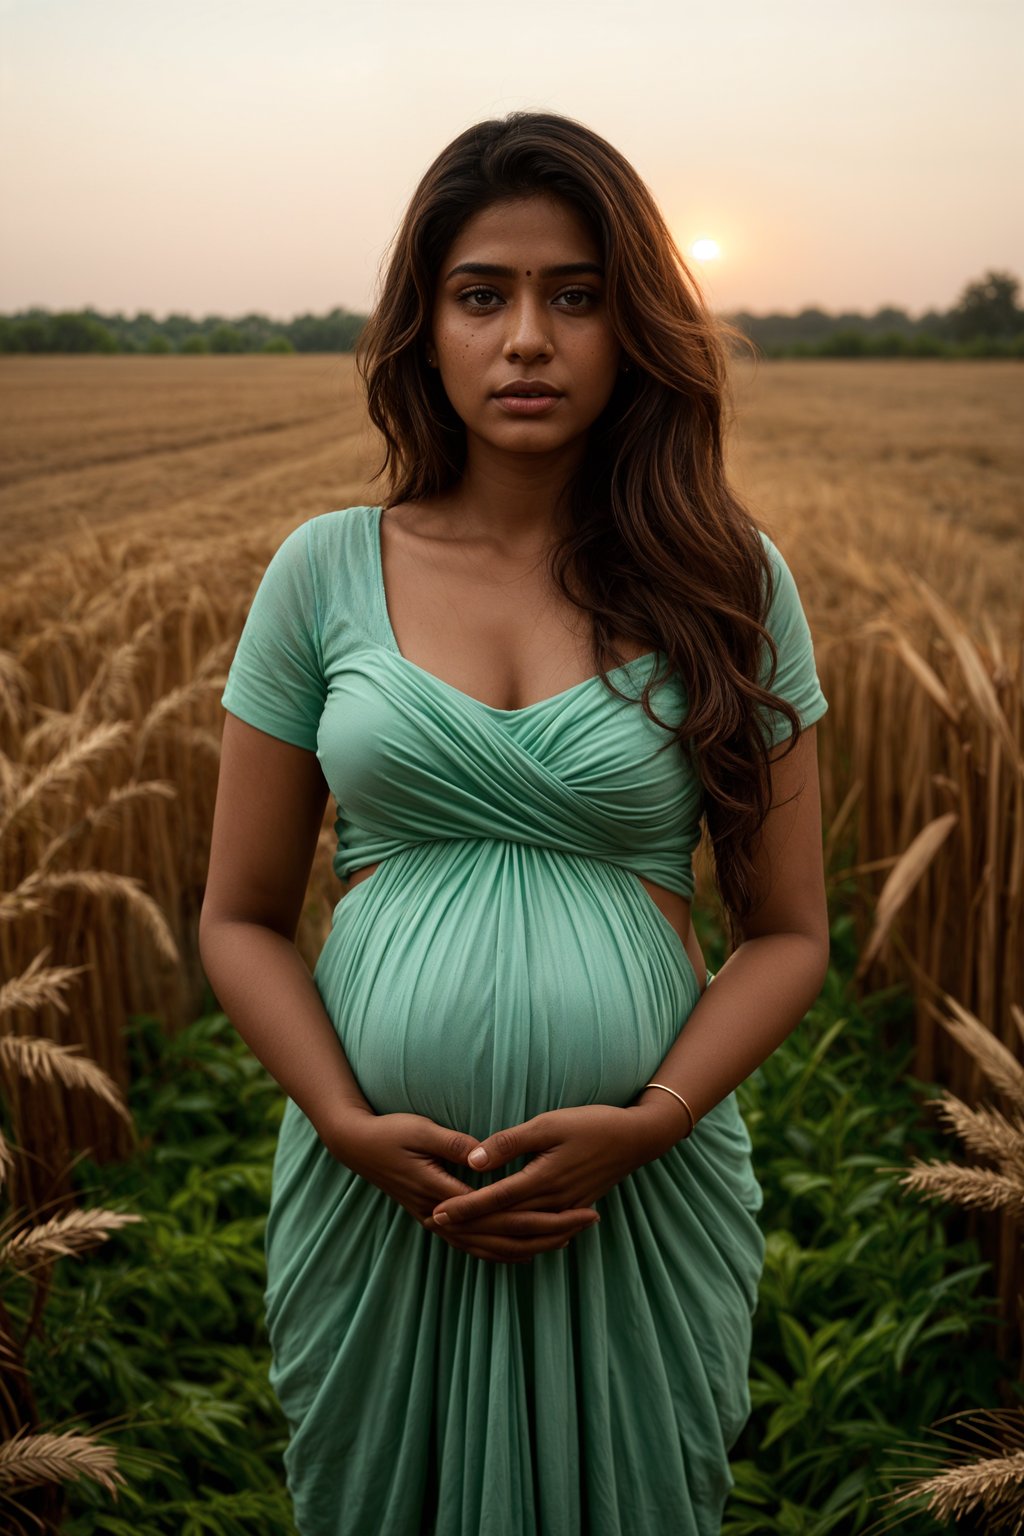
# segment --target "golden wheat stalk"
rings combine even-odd
[[[77,1256],[107,1240],[108,1233],[128,1224],[141,1222],[144,1218],[137,1214],[116,1212],[98,1208],[84,1210],[72,1210],[43,1223],[24,1228],[0,1244],[0,1263],[23,1273],[56,1257]]]
[[[993,1159],[1006,1170],[1024,1172],[1024,1119],[1017,1115],[1011,1120],[991,1106],[969,1107],[951,1093],[945,1092],[928,1102],[928,1106],[959,1138],[967,1152]]]
[[[979,649],[963,623],[930,586],[913,570],[907,573],[915,589],[930,611],[935,622],[950,646],[958,662],[968,695],[977,714],[1001,741],[1008,760],[1020,774],[1024,774],[1024,759],[1000,704],[993,682],[985,666]]]
[[[90,809],[71,826],[52,840],[39,855],[35,872],[47,870],[56,862],[58,855],[79,839],[101,828],[116,825],[128,807],[135,801],[160,797],[168,800],[177,798],[178,791],[175,785],[165,780],[152,780],[140,782],[130,781],[110,791],[104,803]]]
[[[47,1083],[58,1083],[67,1088],[83,1088],[94,1093],[129,1124],[134,1123],[119,1086],[98,1063],[81,1053],[83,1048],[77,1043],[64,1045],[43,1037],[7,1034],[0,1037],[0,1069],[12,1068],[26,1080]]]
[[[1019,1004],[1010,1003],[1010,1013],[1022,1042],[1024,1044],[1024,1009]]]
[[[897,1182],[909,1190],[933,1197],[955,1202],[965,1207],[993,1211],[1005,1209],[1016,1222],[1024,1219],[1024,1177],[976,1167],[965,1168],[946,1162],[924,1162],[914,1158],[906,1172]]]
[[[910,643],[905,634],[894,625],[890,631],[892,646],[908,669],[954,726],[959,723],[959,714],[947,689],[930,665]]]
[[[69,745],[44,767],[21,785],[5,812],[0,818],[0,841],[4,838],[15,824],[28,818],[28,812],[38,809],[39,802],[46,796],[58,790],[65,792],[76,785],[87,768],[93,767],[128,741],[131,730],[131,721],[102,722],[79,740]],[[24,744],[29,746],[29,737]]]
[[[903,1493],[894,1492],[893,1502],[896,1506],[910,1499],[926,1498],[925,1509],[940,1521],[944,1522],[980,1510],[987,1510],[994,1514],[1001,1508],[1004,1515],[1012,1515],[1006,1503],[1009,1491],[1019,1489],[1024,1479],[1024,1451],[1015,1451],[1003,1456],[989,1457],[921,1479]],[[1020,1530],[1019,1518],[1013,1529]]]
[[[0,1130],[0,1186],[2,1186],[15,1165],[14,1156],[2,1130]]]
[[[942,1000],[951,1012],[951,1016],[944,1015],[929,999],[925,999],[925,1005],[946,1030],[976,1061],[985,1076],[995,1089],[1010,1099],[1015,1108],[1024,1111],[1024,1067],[1001,1041],[973,1014],[947,993],[942,992]],[[1012,1004],[1011,1011],[1019,1028],[1024,1028],[1024,1017],[1018,1004]]]
[[[75,977],[88,971],[88,966],[55,966],[44,969],[44,962],[51,949],[47,945],[31,961],[21,974],[0,985],[0,1017],[17,1009],[36,1009],[48,1004],[67,1014],[69,1006],[64,994]]]
[[[899,912],[930,865],[937,851],[959,820],[956,813],[950,812],[936,818],[923,828],[897,860],[883,886],[877,901],[873,929],[859,961],[855,975],[858,979],[865,973],[882,947]]]
[[[145,891],[139,878],[95,869],[74,871],[41,873],[33,871],[10,892],[0,898],[0,921],[12,921],[29,913],[47,910],[49,906],[48,897],[70,890],[78,890],[98,900],[121,897],[151,937],[162,955],[172,964],[180,964],[180,956],[172,932],[161,909]]]
[[[144,746],[152,733],[177,715],[186,704],[201,700],[204,695],[222,686],[220,677],[203,676],[171,689],[155,701],[139,725],[139,739],[140,747]]]
[[[10,650],[0,649],[0,717],[5,727],[5,734],[10,741],[19,739],[33,711],[31,702],[35,691],[33,677]],[[17,783],[17,776],[14,766],[4,753],[0,752],[0,806],[7,804]]]
[[[118,1471],[115,1450],[89,1435],[76,1432],[55,1433],[19,1431],[12,1437],[0,1443],[0,1483],[10,1488],[25,1488],[44,1482],[63,1482],[85,1476],[96,1482],[115,1497],[119,1486],[125,1486],[125,1477]]]
[[[140,662],[152,654],[152,647],[143,643],[149,635],[159,630],[161,620],[150,618],[138,627],[132,636],[101,656],[93,676],[79,695],[70,711],[52,711],[26,735],[26,749],[34,756],[51,755],[62,750],[71,750],[93,723],[95,714],[104,708],[123,717],[131,714],[125,705]]]

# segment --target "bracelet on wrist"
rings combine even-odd
[[[643,1088],[659,1088],[673,1095],[684,1107],[689,1118],[689,1127],[681,1139],[686,1139],[692,1134],[695,1127],[695,1118],[689,1104],[678,1092],[667,1085],[653,1081],[645,1084]]]

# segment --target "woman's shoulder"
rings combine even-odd
[[[305,521],[311,535],[322,538],[334,536],[343,536],[358,530],[363,530],[378,513],[380,509],[375,506],[364,504],[354,504],[316,514]]]
[[[319,572],[339,577],[344,570],[360,565],[372,556],[378,507],[365,504],[355,504],[312,515],[303,525],[312,561]]]

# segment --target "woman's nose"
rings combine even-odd
[[[552,343],[546,321],[546,309],[542,300],[528,298],[511,303],[508,307],[504,353],[506,357],[530,358],[551,353]]]

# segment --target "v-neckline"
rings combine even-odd
[[[601,674],[595,674],[554,694],[525,705],[509,709],[491,705],[468,693],[404,656],[400,649],[390,617],[384,580],[381,529],[383,506],[370,507],[375,586],[383,627],[390,650],[398,661],[471,705],[497,716],[506,718],[520,716],[567,698],[601,681]],[[644,662],[653,661],[658,655],[658,651],[649,651],[608,671],[607,676],[613,678]]]

